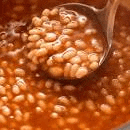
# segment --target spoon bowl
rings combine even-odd
[[[57,8],[59,8],[63,7],[67,9],[77,11],[79,13],[91,18],[92,20],[93,21],[100,25],[101,29],[101,31],[104,35],[104,39],[105,37],[106,41],[103,46],[104,46],[103,55],[100,60],[99,65],[99,67],[95,70],[93,71],[95,71],[103,64],[107,57],[111,48],[112,44],[113,34],[114,24],[116,12],[121,0],[108,0],[107,4],[106,5],[103,9],[96,9],[95,7],[79,3],[68,3],[57,6]],[[87,75],[87,78],[89,75],[91,74]]]

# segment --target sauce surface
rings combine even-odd
[[[0,22],[0,130],[104,130],[102,129],[108,130],[112,129],[130,120],[130,50],[130,22],[129,18],[130,12],[126,9],[122,7],[119,8],[116,18],[113,44],[110,55],[104,65],[91,78],[73,82],[63,82],[47,78],[45,74],[36,66],[29,61],[27,57],[29,51],[24,47],[28,45],[27,38],[27,33],[30,28],[31,20],[34,16],[40,16],[41,12],[44,8],[48,8],[53,7],[58,4],[65,3],[64,1],[59,1],[51,0],[46,3],[41,4],[34,0],[26,1],[22,0],[16,1],[13,0],[4,4],[2,19]],[[99,1],[92,3],[88,0],[87,2],[101,7],[105,5],[105,1]],[[84,0],[79,1],[74,0],[73,2],[80,2],[85,3]]]

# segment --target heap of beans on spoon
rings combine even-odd
[[[62,8],[53,8],[52,10],[48,9],[43,10],[43,11],[40,17],[35,16],[32,20],[32,25],[28,32],[29,33],[28,38],[28,42],[27,47],[29,51],[28,52],[28,57],[30,61],[34,64],[38,66],[40,64],[42,70],[48,74],[50,76],[54,78],[74,79],[78,79],[82,78],[98,68],[100,60],[103,54],[103,45],[104,39],[102,34],[101,34],[99,29],[90,18],[77,12],[78,11],[69,10],[65,8],[61,7]]]

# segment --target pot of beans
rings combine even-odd
[[[108,56],[103,65],[100,67],[100,61],[104,52],[104,44],[106,41],[104,34],[101,30],[101,25],[96,22],[94,17],[87,13],[87,16],[81,13],[80,8],[78,11],[57,6],[66,3],[80,3],[102,9],[106,4],[108,0],[97,0],[93,1],[89,0],[50,0],[46,1],[40,0],[0,0],[0,18],[0,130],[123,130],[130,129],[130,46],[130,19],[129,21],[130,11],[123,5],[128,5],[127,0],[122,3],[117,11],[114,29],[113,43]],[[87,75],[94,71],[94,73],[90,76]]]

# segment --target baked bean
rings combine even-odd
[[[63,57],[66,61],[67,60],[75,56],[76,54],[76,50],[73,48],[69,48],[64,52]]]
[[[55,62],[59,62],[60,63],[64,61],[62,57],[62,54],[57,54],[52,57],[53,58]]]
[[[72,65],[70,72],[70,77],[74,77],[75,78],[76,73],[79,68],[79,65],[77,64],[73,64],[75,65]]]
[[[83,16],[79,16],[78,21],[80,26],[83,27],[84,27],[87,21],[87,17]]]
[[[57,15],[58,15],[59,10],[56,8],[55,8],[51,10],[50,15],[54,16]]]
[[[49,21],[49,20],[48,16],[42,16],[41,18],[42,22],[44,22]]]
[[[93,70],[97,69],[99,65],[98,62],[93,62],[90,64],[90,68]]]
[[[72,64],[80,64],[82,62],[79,56],[76,56],[72,58],[71,57],[70,62]]]
[[[37,27],[41,26],[42,22],[42,20],[38,17],[33,17],[32,21],[33,25]]]
[[[85,76],[86,74],[87,76],[88,71],[86,67],[79,67],[79,68],[76,73],[76,78],[81,78]]]
[[[50,42],[51,42],[55,41],[57,37],[55,33],[46,33],[45,40],[45,41]]]
[[[48,31],[52,31],[53,30],[53,26],[51,22],[49,21],[45,21],[45,23],[44,21],[42,25],[43,27],[44,28]]]
[[[86,49],[87,46],[85,42],[81,40],[77,40],[76,39],[75,44],[78,49]]]
[[[74,29],[78,27],[78,22],[76,21],[71,21],[71,22],[67,24],[67,28],[72,29]]]
[[[88,35],[96,34],[97,32],[97,30],[95,29],[86,29],[85,34]]]
[[[44,9],[42,13],[43,16],[49,16],[50,14],[50,10],[48,9]]]
[[[70,63],[66,63],[64,70],[64,75],[65,77],[69,77],[70,76],[70,72],[72,65]]]
[[[63,72],[63,69],[61,67],[53,66],[55,67],[50,67],[49,70],[48,70],[51,75],[55,77],[59,77],[62,76]]]
[[[74,31],[73,29],[64,29],[63,32],[64,35],[72,35]]]
[[[34,35],[30,35],[28,38],[28,40],[34,42],[40,39],[40,36],[35,34]]]
[[[99,59],[98,55],[95,53],[90,54],[88,55],[88,59],[92,62],[94,61],[98,61]]]
[[[38,49],[35,55],[38,57],[46,55],[48,52],[46,48],[40,48],[42,49]]]

